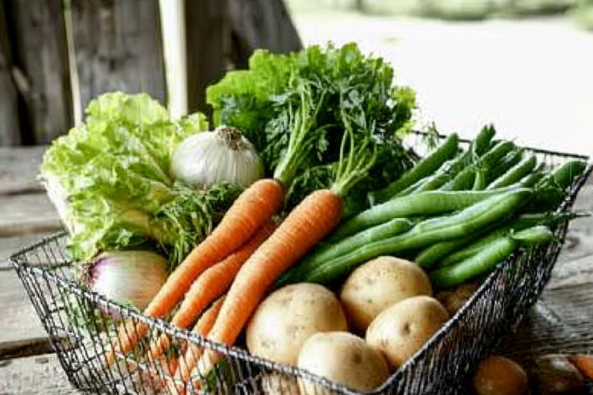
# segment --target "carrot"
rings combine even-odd
[[[282,184],[274,179],[263,179],[255,182],[238,197],[215,229],[208,237],[195,247],[169,277],[166,282],[145,310],[144,315],[155,317],[162,317],[169,313],[182,298],[197,277],[206,269],[225,258],[251,238],[261,226],[273,216],[281,206],[284,194]],[[126,353],[130,351],[147,330],[140,325],[138,329],[132,331],[120,328],[118,336],[111,348]],[[112,364],[115,359],[111,351],[106,356],[108,365]],[[134,332],[139,332],[137,337]]]
[[[238,271],[245,262],[254,252],[272,233],[275,228],[274,221],[269,221],[245,244],[238,249],[221,262],[209,268],[195,281],[186,295],[183,302],[171,321],[171,324],[181,328],[186,328],[196,319],[211,302],[226,292],[229,288]],[[151,353],[153,357],[158,358],[168,347],[168,336],[163,334],[151,345]]]
[[[180,381],[187,382],[191,376],[191,373],[198,359],[202,353],[202,347],[192,343],[190,343],[183,357],[179,359],[177,370],[175,373],[175,381],[179,383]],[[204,313],[197,322],[192,331],[201,336],[207,336],[213,326],[225,299],[225,295],[223,295],[213,303],[211,305]],[[185,389],[180,384],[175,387],[173,383],[169,383],[169,388],[172,394],[184,393]]]
[[[577,355],[572,355],[568,356],[568,360],[578,369],[583,376],[590,380],[593,380],[593,355],[575,354]]]
[[[209,335],[210,340],[232,345],[254,311],[263,298],[266,291],[282,273],[293,265],[310,249],[338,225],[341,217],[341,197],[337,194],[330,190],[318,190],[307,196],[288,216],[278,228],[242,266],[228,292],[227,296],[217,320]]]

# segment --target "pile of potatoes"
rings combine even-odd
[[[350,274],[337,294],[320,284],[302,283],[289,285],[275,291],[262,302],[252,317],[246,331],[247,347],[252,354],[278,362],[298,367],[340,383],[354,390],[362,392],[371,391],[383,384],[388,377],[419,350],[449,318],[449,313],[441,303],[434,297],[430,281],[422,269],[412,262],[388,256],[382,256],[363,264]],[[320,393],[319,389],[309,388],[313,384],[303,379],[291,383],[291,393]],[[284,392],[287,384],[271,376],[263,380],[266,393],[278,393],[276,385],[282,384]]]

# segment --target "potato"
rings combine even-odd
[[[281,288],[272,293],[259,305],[247,326],[246,333],[247,348],[252,354],[278,362],[295,366],[301,346],[310,336],[318,332],[337,331],[344,331],[348,330],[345,314],[337,297],[328,289],[319,284],[305,283],[298,283]]]
[[[526,393],[529,388],[528,376],[524,369],[514,361],[501,356],[490,356],[483,359],[479,364],[473,376],[473,385],[475,390],[478,395],[520,395]]]
[[[262,392],[266,395],[275,395],[279,394],[288,395],[300,395],[299,383],[296,377],[294,376],[283,375],[275,373],[267,373],[261,376],[261,384]]]
[[[480,287],[480,282],[474,281],[472,282],[468,282],[450,290],[445,290],[440,292],[436,295],[436,299],[443,305],[451,317],[460,310]]]
[[[407,298],[420,295],[432,295],[432,288],[428,277],[422,269],[414,263],[401,259],[389,256],[381,256],[366,263],[354,270],[344,283],[340,297],[343,306],[350,326],[363,336],[369,324],[384,310],[393,304]]]
[[[382,384],[389,377],[389,370],[386,362],[381,354],[366,343],[364,339],[347,332],[328,332],[314,334],[304,344],[299,354],[298,361],[298,367],[342,384],[356,391],[368,392]],[[323,387],[314,385],[311,381],[300,379],[299,383],[302,393],[310,394],[329,393],[329,391],[322,391]]]
[[[383,352],[392,369],[397,369],[427,342],[449,318],[447,311],[436,299],[428,296],[416,296],[396,303],[378,315],[367,329],[366,339],[369,345]]]
[[[549,354],[536,357],[533,362],[533,366],[529,368],[529,376],[537,394],[546,395],[556,395],[583,394],[585,387],[585,381],[582,375],[579,371],[564,355],[556,354]]]

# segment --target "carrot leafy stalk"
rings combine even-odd
[[[276,230],[256,251],[241,268],[228,292],[220,313],[209,335],[211,340],[229,345],[233,344],[269,288],[281,274],[291,267],[313,247],[322,240],[337,226],[341,219],[342,198],[355,184],[366,176],[376,157],[369,134],[367,140],[356,141],[354,130],[355,126],[349,116],[344,116],[345,124],[345,132],[341,145],[341,154],[334,181],[331,188],[317,190],[309,195],[296,207],[289,214]],[[208,352],[203,355],[198,366],[206,372],[218,361],[217,353]],[[374,125],[364,125],[368,133]]]

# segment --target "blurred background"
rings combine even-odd
[[[246,67],[249,56],[257,48],[265,48],[278,53],[293,51],[310,44],[357,42],[364,51],[384,57],[395,69],[398,82],[413,87],[417,91],[419,128],[434,122],[439,130],[471,137],[486,123],[493,123],[503,137],[516,139],[519,143],[559,151],[593,154],[593,0],[179,0],[0,0],[0,146],[47,144],[82,119],[85,106],[92,97],[107,91],[146,92],[166,104],[175,116],[197,110],[208,112],[203,93],[206,86],[220,79],[226,70]]]

